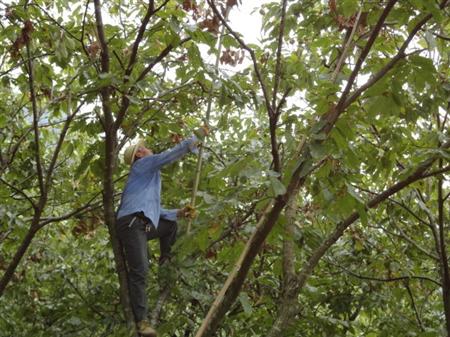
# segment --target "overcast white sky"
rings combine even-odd
[[[271,2],[270,0],[242,0],[242,4],[232,10],[230,14],[230,23],[233,29],[243,35],[246,43],[256,43],[260,39],[261,35],[261,17],[258,8],[263,4]]]

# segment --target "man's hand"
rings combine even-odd
[[[194,219],[197,216],[196,211],[194,207],[190,205],[188,205],[182,208],[177,211],[177,217],[182,218]]]
[[[183,139],[183,138],[180,134],[174,133],[172,133],[170,137],[171,138],[171,142],[175,144],[176,144],[180,143]]]

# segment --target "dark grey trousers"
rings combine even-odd
[[[117,230],[119,239],[124,249],[128,270],[128,280],[130,300],[134,315],[137,322],[147,318],[147,301],[146,288],[149,265],[147,241],[154,239],[159,238],[160,242],[160,265],[170,257],[171,247],[176,240],[177,222],[167,220],[160,218],[157,230],[153,225],[151,221],[141,215],[132,214],[123,217],[117,220]]]

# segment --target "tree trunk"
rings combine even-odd
[[[110,239],[114,255],[116,269],[119,279],[119,291],[120,299],[128,326],[133,329],[134,327],[134,317],[131,308],[128,291],[127,270],[122,247],[117,236],[115,222],[114,199],[114,185],[113,181],[114,163],[116,159],[115,152],[115,147],[116,141],[114,133],[109,132],[106,134],[105,161],[104,186],[103,202],[104,208],[104,217],[110,235]]]
[[[129,327],[134,335],[137,336],[134,323],[134,316],[132,312],[129,299],[126,266],[123,254],[122,248],[117,237],[115,223],[114,198],[114,184],[113,177],[115,166],[117,142],[117,130],[115,126],[110,100],[111,92],[111,87],[103,87],[101,90],[102,107],[105,118],[101,121],[103,125],[105,133],[105,155],[103,185],[103,194],[104,214],[105,222],[108,227],[115,260],[116,268],[119,278],[119,287],[121,303],[123,307],[126,320]],[[101,71],[105,74],[109,73],[109,52],[103,24],[100,0],[94,0],[96,25],[99,40],[101,47]]]
[[[278,305],[278,312],[279,316],[294,317],[298,310],[298,302],[296,294],[292,292],[289,284],[296,278],[295,267],[294,237],[295,225],[295,221],[297,209],[297,199],[295,196],[291,198],[286,207],[285,214],[287,223],[284,231],[283,252],[283,281],[280,302]],[[280,337],[282,330],[286,329],[286,326],[279,326],[274,324],[268,336],[269,337]]]

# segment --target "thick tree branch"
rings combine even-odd
[[[293,196],[287,204],[285,209],[286,223],[284,229],[284,234],[282,252],[282,262],[283,270],[279,304],[277,305],[278,309],[278,313],[280,316],[289,315],[290,311],[298,306],[298,298],[290,296],[289,289],[289,285],[296,277],[295,265],[296,261],[295,252],[295,243],[294,239],[295,223],[297,213],[298,203],[296,196]],[[289,311],[285,312],[285,310]]]
[[[293,88],[287,88],[284,92],[282,97],[277,105],[275,109],[275,114],[280,116],[281,110],[286,103],[287,98],[290,93],[291,93],[292,89]]]
[[[103,199],[105,224],[107,224],[114,255],[115,262],[120,286],[120,299],[124,312],[128,327],[132,330],[132,334],[137,335],[135,330],[134,317],[130,304],[126,267],[125,261],[122,248],[116,233],[114,202],[114,184],[113,177],[116,159],[117,137],[117,130],[115,127],[114,117],[112,113],[111,102],[111,86],[101,87],[102,106],[104,117],[103,123],[105,134],[105,156],[103,180]],[[101,72],[107,75],[110,71],[110,62],[105,34],[103,25],[100,0],[94,0],[95,12],[97,31],[101,48]]]
[[[345,109],[345,102],[347,101],[347,97],[358,75],[365,60],[368,55],[386,20],[390,12],[398,0],[390,0],[384,9],[372,31],[369,38],[360,55],[351,74],[336,106],[330,109],[330,110],[326,115],[326,122],[324,127],[320,129],[326,133],[330,132],[340,115]]]
[[[12,259],[9,263],[7,268],[6,268],[5,272],[0,280],[0,297],[2,296],[14,273],[21,260],[25,254],[33,239],[38,229],[37,225],[41,215],[41,210],[37,209],[34,214],[33,218],[26,234],[16,251]]]
[[[150,315],[151,319],[150,320],[150,324],[155,327],[158,325],[160,318],[162,310],[162,307],[169,297],[171,291],[174,285],[175,284],[166,284],[161,290],[158,298],[156,302]]]
[[[97,32],[98,37],[101,49],[101,72],[105,74],[109,73],[110,69],[110,63],[109,50],[104,30],[103,22],[102,17],[100,0],[94,0],[95,13]],[[102,103],[104,115],[104,121],[102,121],[106,133],[113,132],[112,128],[114,123],[110,103],[110,98],[111,88],[108,86],[106,86],[101,88]]]
[[[257,224],[256,229],[248,241],[246,246],[234,268],[216,299],[212,305],[208,313],[195,337],[202,337],[211,336],[217,327],[223,316],[234,301],[238,295],[252,263],[263,242],[272,229],[285,205],[303,183],[309,174],[314,170],[314,165],[308,166],[311,162],[311,157],[308,147],[305,147],[298,164],[287,187],[287,191],[284,195],[276,197],[272,206],[264,215]],[[237,34],[233,31],[222,17],[211,0],[207,0],[215,14],[239,42],[243,48],[249,51],[254,62],[254,67],[265,95],[267,110],[270,111],[271,107],[264,84],[260,75],[253,50],[247,46]],[[324,129],[327,134],[331,131],[339,116],[336,110],[332,109]],[[379,22],[383,22],[388,14],[384,11]],[[374,40],[378,32],[374,33]],[[390,3],[394,3],[397,1],[392,0]],[[367,47],[367,53],[371,49]]]
[[[58,143],[52,157],[51,163],[45,177],[44,187],[40,189],[41,193],[39,197],[39,203],[36,205],[24,192],[17,189],[16,190],[27,198],[33,206],[34,212],[29,229],[16,251],[12,259],[7,268],[5,273],[0,281],[0,296],[2,295],[6,287],[10,281],[16,269],[38,231],[42,227],[40,224],[42,214],[47,201],[48,192],[51,188],[50,183],[54,168],[56,167],[56,162],[64,139],[69,127],[71,121],[82,105],[82,103],[70,117],[68,118],[59,138]],[[34,128],[36,128],[36,123],[33,121]]]
[[[101,49],[101,55],[102,73],[109,73],[109,61],[110,63],[109,55],[109,51],[105,34],[104,29],[103,21],[102,17],[100,0],[94,0],[95,13],[97,33]]]
[[[274,199],[273,204],[259,221],[254,232],[248,241],[246,246],[219,294],[216,298],[196,335],[198,337],[211,336],[216,329],[219,323],[239,293],[251,265],[262,244],[276,222],[282,210],[293,195],[296,189],[301,186],[314,169],[313,160],[309,150],[309,146],[306,146],[300,157],[297,165],[287,187],[287,193]],[[320,127],[319,132],[322,130],[325,134],[329,134],[333,128],[339,116],[344,111],[332,107],[326,115],[324,126]],[[208,1],[215,13],[232,34],[240,43],[243,48],[249,51],[255,64],[256,60],[253,56],[251,48],[248,47],[237,34],[230,29],[228,24],[223,20],[211,0]],[[372,40],[374,40],[393,5],[397,1],[390,1],[388,5],[389,11],[385,10],[379,20],[379,26],[378,30],[373,31]],[[255,71],[260,82],[264,84],[256,66]],[[367,43],[366,47],[367,54],[374,41]],[[359,71],[357,66],[354,70],[354,78]],[[347,220],[351,223],[360,216],[355,212],[356,219]],[[270,105],[266,98],[267,109],[270,110]],[[362,64],[365,56],[360,58],[360,63]],[[314,142],[322,143],[322,140],[314,140]],[[325,243],[333,244],[330,240]],[[316,262],[312,260],[313,263],[314,267]]]
[[[330,246],[340,238],[346,228],[359,219],[360,215],[356,211],[352,215],[337,225],[336,230],[322,244],[311,257],[305,265],[302,274],[297,281],[297,286],[303,286],[307,278],[314,267]],[[369,209],[377,207],[380,203],[404,188],[417,181],[423,179],[422,174],[426,172],[437,159],[436,157],[433,157],[421,163],[413,173],[403,180],[395,184],[372,199],[366,204],[366,208]],[[441,147],[446,148],[450,147],[450,142],[448,142]]]
[[[84,11],[82,23],[80,40],[82,48],[88,59],[90,59],[90,55],[84,42],[85,31],[86,27],[86,20],[89,4],[91,0],[85,0],[86,4],[85,5],[85,9]],[[95,68],[97,72],[99,71],[96,64],[94,62],[94,68]]]
[[[132,72],[135,63],[137,59],[137,55],[139,46],[143,38],[143,36],[150,19],[154,13],[154,0],[150,0],[149,3],[146,14],[143,19],[138,31],[135,41],[134,41],[129,61],[127,68],[125,72],[125,78],[124,82],[128,82],[129,77]],[[165,0],[165,4],[169,1]]]

